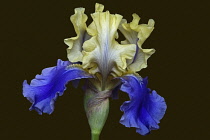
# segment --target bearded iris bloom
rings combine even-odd
[[[124,113],[119,122],[127,127],[135,127],[137,133],[144,135],[149,134],[151,130],[155,130],[159,128],[159,123],[166,111],[166,104],[163,97],[157,94],[157,92],[146,87],[148,82],[147,78],[143,78],[137,73],[142,69],[147,67],[147,59],[156,51],[153,49],[143,49],[142,45],[154,29],[154,20],[150,19],[147,24],[139,24],[140,18],[137,14],[133,14],[133,20],[129,23],[118,14],[110,14],[109,11],[103,12],[104,6],[97,3],[95,6],[95,13],[91,14],[93,21],[88,27],[86,24],[87,16],[84,12],[85,8],[76,8],[75,13],[70,19],[75,29],[77,36],[75,37],[65,39],[64,42],[68,45],[67,52],[69,61],[58,60],[56,66],[44,69],[40,75],[38,75],[28,84],[26,80],[23,83],[23,94],[32,104],[29,110],[36,110],[39,114],[46,113],[51,114],[54,110],[54,105],[57,98],[63,94],[66,88],[65,85],[71,81],[76,87],[80,79],[85,79],[84,88],[84,104],[86,113],[91,130],[92,135],[92,139],[99,139],[99,136],[104,125],[109,111],[109,98],[118,98],[118,91],[120,90],[127,93],[130,99],[129,101],[125,101],[120,108]],[[119,31],[124,35],[125,39],[119,43],[116,41]]]

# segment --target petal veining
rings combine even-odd
[[[26,80],[23,83],[23,94],[32,104],[32,105],[29,110],[36,110],[39,114],[46,113],[51,114],[54,110],[54,104],[57,97],[62,95],[66,88],[65,85],[70,81],[85,78],[91,78],[93,77],[80,68],[74,67],[69,67],[70,62],[66,61],[58,60],[57,65],[58,66],[43,69],[42,74],[40,75],[36,75],[35,79],[33,79],[29,85]]]
[[[90,73],[95,74],[93,73],[99,72],[101,73],[103,77],[108,77],[106,76],[112,72],[113,72],[117,75],[121,75],[120,70],[124,70],[127,66],[126,61],[128,59],[132,59],[132,58],[135,54],[135,49],[136,49],[134,44],[130,44],[122,45],[118,43],[115,39],[118,37],[117,30],[122,18],[122,16],[117,14],[113,15],[111,14],[107,11],[108,12],[95,12],[95,13],[91,15],[93,19],[95,27],[95,31],[93,27],[91,30],[92,39],[86,41],[83,46],[84,51],[83,52],[84,56],[83,59],[83,68],[88,68],[90,69]]]
[[[158,95],[156,91],[151,91],[151,90],[147,88],[147,78],[143,79],[141,77],[137,77],[133,75],[128,75],[120,78],[122,81],[122,85],[120,89],[125,92],[129,94],[130,101],[125,101],[121,107],[120,109],[124,112],[124,113],[120,121],[120,123],[126,126],[127,127],[134,127],[136,128],[136,132],[142,135],[144,135],[149,134],[151,130],[154,130],[159,129],[158,123],[160,123],[160,121],[163,117],[165,113],[167,107],[164,98],[159,95]]]

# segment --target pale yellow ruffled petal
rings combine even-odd
[[[75,14],[70,17],[70,19],[74,27],[75,31],[77,35],[76,37],[68,38],[64,40],[65,44],[66,44],[70,47],[67,48],[67,56],[69,60],[69,61],[73,62],[82,61],[83,56],[82,53],[82,46],[84,42],[85,41],[87,36],[86,31],[87,25],[86,27],[87,16],[88,15],[84,14],[85,9],[83,8],[76,8],[75,10]]]
[[[104,8],[104,5],[97,3],[95,5],[95,12],[103,12]]]
[[[127,21],[126,20],[122,20],[121,24],[119,27],[119,29],[122,33],[125,36],[126,40],[121,42],[123,44],[136,44],[138,48],[136,48],[137,53],[133,59],[129,60],[127,60],[128,68],[127,66],[128,71],[132,72],[136,72],[141,70],[142,68],[146,68],[147,66],[147,59],[156,51],[153,49],[142,49],[142,45],[144,42],[149,36],[153,30],[154,28],[154,20],[150,19],[148,23],[149,24],[139,24],[140,18],[137,14],[133,14],[133,19],[131,23],[127,23]]]
[[[135,62],[130,64],[128,67],[128,71],[135,72],[140,71],[142,69],[147,67],[147,62],[148,58],[156,51],[153,49],[139,49],[138,51],[138,55],[136,57]]]
[[[97,33],[96,27],[94,21],[88,26],[87,30],[88,34],[92,36],[95,36]],[[104,8],[104,5],[97,3],[95,5],[95,12],[103,12]]]
[[[122,19],[121,23],[119,27],[119,29],[124,36],[125,36],[126,40],[121,42],[121,43],[125,44],[124,43],[130,44],[128,43],[135,44],[136,44],[137,38],[137,34],[139,34],[135,31],[131,29],[130,24],[127,23],[126,19]]]
[[[117,14],[113,15],[111,14],[107,11],[108,12],[95,12],[95,13],[91,15],[93,19],[95,27],[95,30],[88,30],[87,28],[88,33],[92,35],[93,37],[89,40],[86,41],[83,46],[84,51],[83,52],[84,55],[83,60],[83,68],[87,69],[88,68],[90,73],[95,74],[96,72],[100,72],[104,78],[105,77],[106,77],[112,72],[119,76],[122,73],[118,71],[120,70],[124,70],[127,66],[126,60],[128,59],[132,59],[135,53],[135,49],[136,49],[134,44],[131,44],[121,45],[115,40],[118,35],[117,30],[122,18],[122,16]]]
[[[133,28],[134,30],[138,32],[138,39],[139,37],[138,45],[141,46],[144,42],[150,35],[151,33],[154,29],[154,25],[155,23],[153,19],[150,19],[148,22],[148,24],[141,24],[137,27],[139,28]]]

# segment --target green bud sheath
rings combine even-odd
[[[109,109],[109,97],[111,93],[111,91],[106,90],[102,91],[98,91],[95,89],[88,88],[85,93],[84,104],[85,109],[88,120],[91,130],[91,134],[92,140],[99,140],[99,136],[106,121],[108,115]]]

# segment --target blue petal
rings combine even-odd
[[[32,104],[32,105],[29,110],[35,110],[41,115],[42,113],[46,113],[51,114],[54,110],[54,104],[57,97],[62,95],[66,88],[65,85],[70,81],[85,78],[92,78],[92,76],[81,69],[76,67],[68,67],[71,63],[68,61],[63,61],[59,59],[57,62],[57,66],[48,68],[46,68],[43,70],[41,75],[36,75],[35,80],[34,78],[28,86],[26,79],[23,83],[23,94]]]
[[[158,123],[160,123],[160,121],[163,117],[165,113],[167,107],[164,98],[157,94],[156,91],[151,91],[151,90],[147,88],[147,78],[142,79],[141,77],[137,77],[133,75],[129,75],[119,78],[122,80],[122,84],[120,89],[124,92],[128,93],[130,100],[131,101],[125,101],[121,107],[120,109],[124,112],[124,113],[120,121],[120,123],[126,126],[127,127],[133,127],[137,128],[136,132],[142,135],[144,135],[149,134],[151,130],[154,130],[159,129]]]

